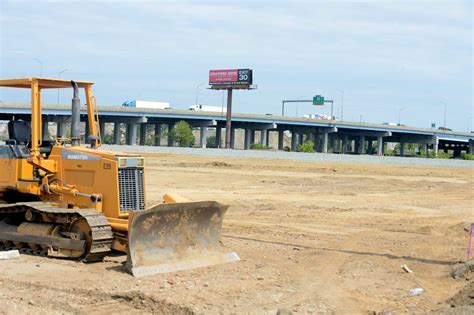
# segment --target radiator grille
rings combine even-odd
[[[128,168],[120,168],[118,171],[119,191],[120,211],[127,212],[130,210],[134,210],[136,211],[145,209],[144,182],[144,170],[141,168],[126,167]]]

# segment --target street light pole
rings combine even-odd
[[[399,126],[401,123],[401,112],[406,108],[404,107],[399,109],[398,124]]]
[[[37,58],[32,58],[40,64],[40,77],[42,77],[42,73],[43,67],[42,61]]]
[[[59,104],[60,93],[60,89],[58,87],[57,100],[57,104]],[[60,78],[62,73],[66,72],[68,70],[66,69],[61,70],[63,71],[58,72],[58,78]]]
[[[296,116],[294,117],[298,117],[298,112],[299,102],[297,102],[296,105]],[[301,96],[296,99],[296,100],[300,100],[304,97],[302,96]]]
[[[198,105],[198,95],[199,87],[200,87],[206,83],[204,81],[202,84],[201,82],[198,86],[197,84],[196,91],[196,95],[195,104]]]
[[[444,105],[444,122],[443,127],[446,128],[446,117],[447,107],[445,102]]]
[[[343,121],[344,105],[344,90],[342,89],[336,89],[341,92],[341,121]]]

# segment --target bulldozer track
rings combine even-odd
[[[79,259],[84,262],[89,262],[100,261],[109,253],[113,239],[113,235],[111,227],[106,218],[102,213],[98,213],[95,209],[70,209],[58,207],[42,202],[23,202],[25,203],[5,204],[0,204],[0,215],[4,215],[24,213],[29,210],[38,214],[45,214],[52,217],[65,219],[71,224],[77,219],[84,218],[89,226],[91,231],[91,240],[90,249]],[[36,255],[46,256],[48,252],[44,249],[45,241],[35,244],[30,240],[27,242],[14,242],[10,239],[4,239],[0,236],[0,243],[11,242],[10,246],[3,246],[17,249],[21,252]],[[34,250],[30,247],[32,243],[39,246],[43,250]],[[57,246],[57,243],[52,242],[46,246]],[[56,237],[51,237],[51,239],[59,239]],[[42,238],[47,240],[47,237]]]

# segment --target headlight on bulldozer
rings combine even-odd
[[[135,168],[143,168],[144,166],[144,158],[142,157],[117,157],[116,160],[117,158],[119,168],[124,168],[128,167]]]
[[[119,167],[125,167],[127,166],[127,162],[126,159],[122,159],[124,158],[120,159],[119,157]]]

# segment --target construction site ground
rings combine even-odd
[[[115,254],[107,257],[104,263],[83,264],[79,262],[22,255],[19,260],[0,260],[0,314],[95,314],[172,313],[273,314],[277,312],[357,314],[380,313],[474,313],[474,276],[472,272],[454,280],[449,273],[466,259],[469,226],[474,220],[474,168],[466,168],[360,164],[202,157],[165,154],[147,154],[147,198],[149,205],[158,202],[164,192],[174,192],[195,200],[216,200],[231,205],[224,220],[222,243],[226,251],[235,251],[241,256],[240,262],[135,279],[124,270],[125,256]],[[425,291],[419,296],[409,296],[409,290],[422,287]],[[414,272],[409,274],[400,267],[404,264]]]

